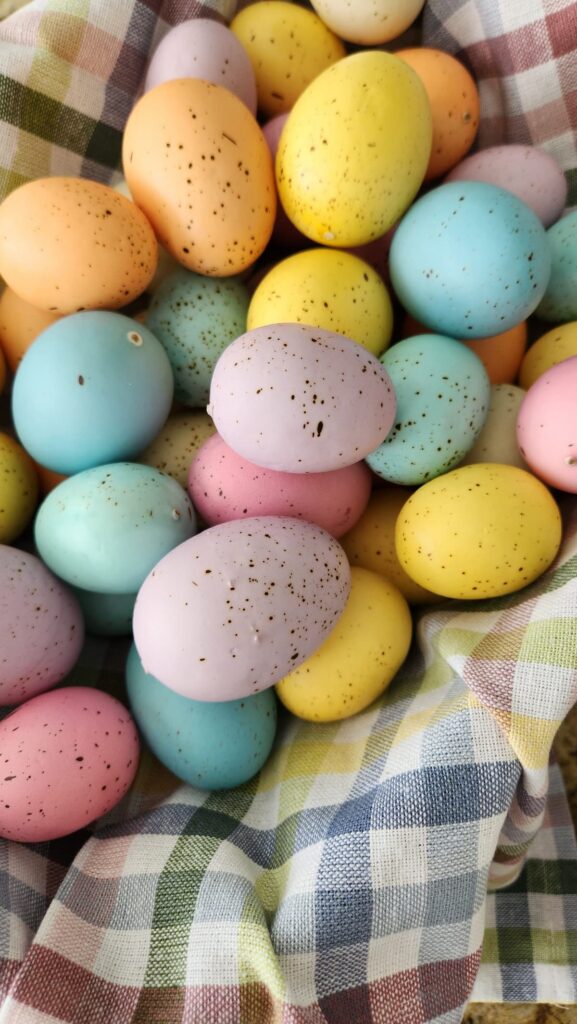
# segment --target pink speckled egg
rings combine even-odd
[[[138,767],[139,747],[137,731],[130,714],[121,703],[104,692],[86,687],[69,687],[41,694],[24,703],[0,723],[0,837],[23,842],[40,842],[61,837],[86,826],[115,806],[131,785]]]
[[[79,604],[65,584],[51,573],[39,559],[31,554],[6,545],[0,545],[0,707],[17,704],[56,685],[72,668],[78,659],[84,639],[84,622]]]
[[[173,690],[195,700],[221,701],[240,699],[270,687],[319,647],[344,610],[350,587],[350,568],[343,550],[336,540],[318,526],[292,518],[265,516],[232,521],[215,526],[178,546],[160,561],[145,580],[137,596],[133,619],[134,640],[145,671]]]
[[[236,452],[257,465],[289,473],[325,472],[354,464],[376,449],[387,436],[394,422],[396,401],[390,377],[378,359],[360,345],[340,334],[302,324],[284,323],[254,328],[238,338],[224,350],[215,367],[211,383],[209,413],[223,439]]]
[[[521,454],[534,474],[546,483],[563,491],[577,493],[577,406],[575,400],[577,389],[577,355],[557,364],[541,375],[529,389],[520,407],[517,420],[517,439]]]
[[[289,219],[280,202],[278,202],[272,240],[282,248],[293,250],[310,247],[310,239],[303,235]],[[289,113],[281,113],[265,123],[262,127],[263,134],[270,150],[273,160],[276,158],[280,137]]]
[[[254,465],[233,451],[217,433],[204,443],[191,464],[189,475],[188,489],[192,502],[204,521],[210,525],[253,516],[290,516],[315,523],[337,538],[352,528],[363,513],[370,497],[372,474],[364,461],[326,473],[295,474],[278,472]]]

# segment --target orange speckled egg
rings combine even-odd
[[[410,65],[422,81],[430,102],[433,121],[433,143],[425,180],[435,179],[453,168],[468,152],[475,138],[479,123],[479,96],[475,82],[465,66],[451,55],[436,49],[421,47],[397,51],[395,55]]]
[[[42,494],[46,495],[67,478],[65,475],[49,469],[34,461],[34,465],[39,479]]]
[[[11,288],[5,288],[0,297],[0,344],[10,368],[14,372],[28,347],[43,330],[60,318],[59,314],[51,313],[39,309],[22,299]]]
[[[31,181],[14,190],[0,205],[0,271],[6,282],[22,299],[41,309],[56,313],[65,314],[87,309],[115,309],[128,304],[145,290],[155,271],[157,260],[157,245],[151,225],[135,204],[107,186],[85,179],[69,177],[51,177]]]
[[[0,392],[3,390],[5,382],[6,376],[6,365],[5,358],[1,347],[0,350]]]
[[[481,359],[492,385],[515,383],[527,345],[528,332],[526,321],[522,322],[507,331],[495,335],[477,339],[459,339]],[[424,333],[432,333],[430,329],[408,314],[403,321],[402,338]]]
[[[5,433],[0,433],[0,544],[9,544],[22,533],[30,521],[36,508],[38,497],[38,480],[33,461],[19,443]]]
[[[228,90],[203,80],[189,78],[168,81],[149,91],[136,104],[127,121],[123,143],[123,164],[126,180],[134,199],[150,220],[161,242],[178,261],[189,269],[209,276],[229,276],[240,272],[252,265],[265,248],[272,232],[276,211],[276,196],[272,157],[260,127],[243,102]]]
[[[253,3],[238,13],[229,26],[247,52],[255,74],[259,109],[268,117],[289,111],[298,97],[318,74],[343,57],[346,52],[343,44],[315,13],[283,0],[263,0],[263,2]]]

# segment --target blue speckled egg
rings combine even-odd
[[[577,210],[562,218],[548,230],[547,235],[552,257],[552,269],[548,285],[542,300],[537,309],[537,314],[544,320],[556,323],[567,322],[577,319]]]
[[[149,444],[163,426],[171,407],[174,385],[170,364],[162,345],[148,329],[129,317],[114,312],[88,311],[65,317],[45,329],[26,352],[16,374],[13,391],[13,415],[15,428],[23,445],[36,461],[59,473],[72,474],[94,466],[136,456]]]
[[[85,626],[88,633],[98,636],[130,636],[132,632],[132,617],[137,592],[127,594],[117,593],[101,593],[74,587],[72,588],[84,615]]]
[[[380,357],[392,381],[397,400],[397,411],[394,426],[385,440],[366,460],[373,471],[383,478],[394,483],[411,485],[420,484],[449,470],[458,464],[474,443],[486,419],[490,401],[490,382],[481,360],[460,341],[434,334],[423,334],[401,341]]]
[[[134,644],[129,653],[126,668],[126,685],[131,710],[140,730],[152,751],[167,768],[184,781],[204,789],[227,789],[240,785],[256,774],[268,758],[275,736],[277,721],[276,699],[272,688],[242,699],[215,703],[203,702],[187,698],[166,688],[153,676],[144,671]]]
[[[184,489],[172,478],[149,466],[130,463],[114,463],[93,468],[68,478],[51,491],[40,507],[35,521],[34,536],[39,555],[54,573],[75,586],[85,590],[119,594],[136,593],[149,572],[162,557],[179,544],[193,536],[196,527],[194,511]]]
[[[211,278],[181,269],[167,276],[156,291],[146,316],[146,324],[164,346],[173,370],[175,381],[175,397],[182,403],[192,407],[205,407],[208,401],[212,373],[219,356],[230,343],[246,331],[249,298],[246,286],[234,278],[222,279]]]
[[[490,184],[464,181],[444,184],[421,197],[406,214],[395,233],[390,252],[390,271],[393,287],[406,310],[418,320],[440,334],[463,339],[487,337],[508,330],[524,320],[538,305],[546,289],[551,267],[551,258],[545,230],[536,215],[513,194]]]

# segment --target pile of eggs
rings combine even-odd
[[[206,789],[238,786],[262,768],[274,743],[278,698],[291,713],[317,723],[356,715],[384,692],[407,656],[412,636],[411,605],[506,595],[527,586],[552,564],[561,542],[561,519],[552,489],[577,493],[577,214],[564,215],[566,180],[553,158],[536,148],[508,145],[470,155],[480,117],[477,88],[465,66],[441,51],[401,47],[394,42],[418,15],[424,0],[354,6],[339,0],[314,0],[314,11],[276,0],[246,5],[228,27],[199,18],[168,31],[153,55],[123,136],[123,181],[113,188],[87,180],[54,176],[16,187],[0,206],[0,372],[12,371],[12,429],[0,435],[0,706],[13,709],[0,722],[0,836],[21,841],[47,840],[83,827],[113,807],[135,779],[140,735],[178,777]],[[85,630],[100,636],[134,635],[125,670],[129,707],[95,688],[64,684],[82,649]],[[527,320],[533,313],[551,325],[527,351]]]

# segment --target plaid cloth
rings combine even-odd
[[[179,783],[145,753],[135,786],[122,803],[91,830],[51,844],[25,845],[0,841],[0,1024],[86,1024],[103,1021],[119,1024],[366,1024],[457,1024],[477,978],[477,997],[498,985],[501,998],[551,998],[551,970],[564,1000],[575,999],[575,851],[557,775],[548,805],[550,747],[557,726],[577,697],[577,503],[570,497],[564,501],[565,542],[555,567],[521,594],[477,604],[450,602],[422,614],[411,656],[386,695],[362,715],[335,725],[310,725],[282,713],[277,751],[257,778],[232,792],[208,794]],[[170,24],[201,13],[230,17],[234,4],[217,0],[203,6],[190,0],[38,0],[0,26],[1,194],[32,176],[76,172],[107,181],[115,172],[122,128],[151,48]],[[577,35],[576,5],[562,0],[454,0],[430,0],[424,22],[426,39],[462,55],[480,76],[483,97],[497,95],[487,84],[500,77],[502,105],[485,105],[484,133],[502,121],[518,140],[514,99],[521,95],[528,137],[553,149],[550,118],[530,119],[558,70],[542,40],[563,13],[573,50]],[[89,642],[71,680],[120,692],[125,645]],[[475,67],[483,38],[499,57],[525,25],[540,46],[522,59],[542,66],[539,92],[521,89],[533,74],[489,59]],[[575,134],[563,144],[569,179],[575,168]],[[525,872],[519,872],[535,835],[545,849],[533,845]],[[487,896],[487,888],[513,884],[507,891]]]

